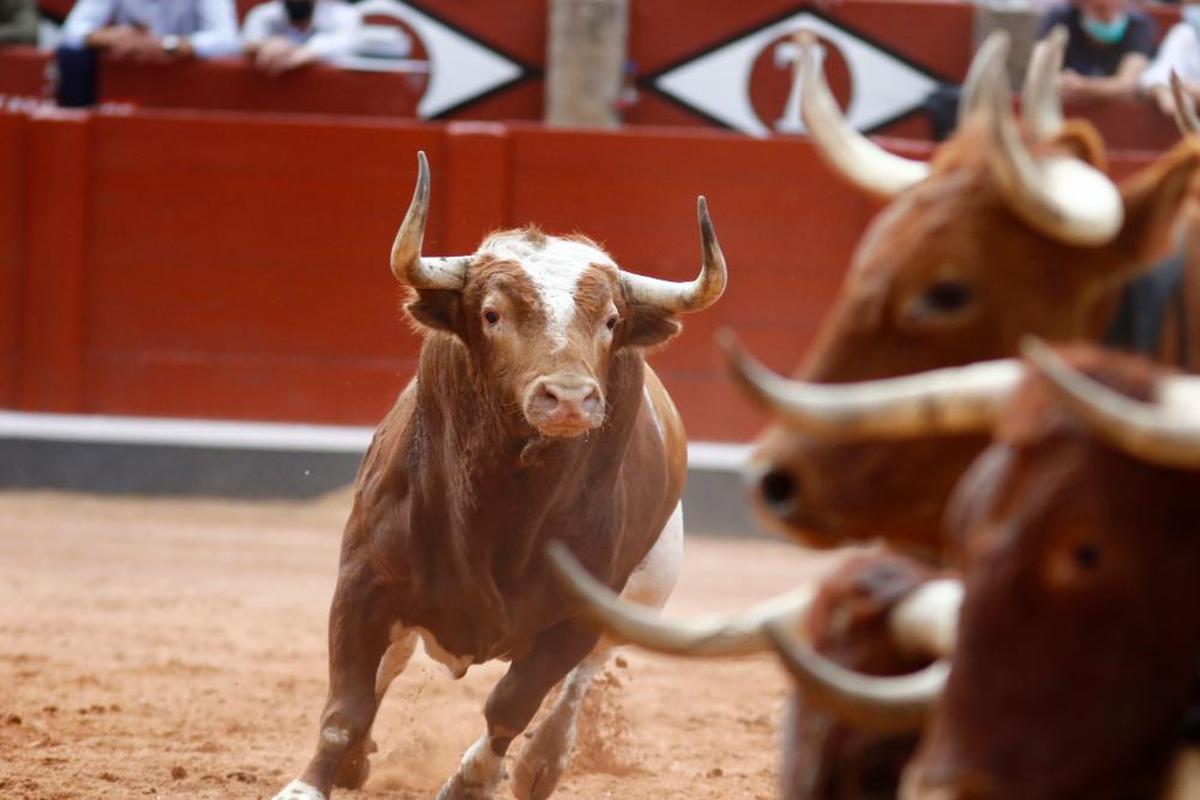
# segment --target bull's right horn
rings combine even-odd
[[[731,333],[718,338],[734,379],[765,409],[780,418],[782,422],[811,434],[834,438],[901,438],[988,430],[1000,408],[1023,374],[1023,367],[1015,358],[964,365],[905,376],[850,384],[818,384],[787,379],[768,369],[743,351]]]
[[[987,151],[992,170],[1006,197],[1010,209],[1030,227],[1063,243],[1076,246],[1098,246],[1110,242],[1120,231],[1124,218],[1124,205],[1117,188],[1107,176],[1077,158],[1058,156],[1035,160],[1026,147],[1012,112],[1010,93],[1002,75],[994,75],[989,87],[989,101],[983,109],[989,135]]]
[[[584,613],[616,638],[656,652],[693,657],[712,657],[746,655],[767,651],[770,645],[765,633],[766,624],[774,624],[788,630],[800,631],[815,593],[811,588],[800,589],[765,601],[739,614],[680,623],[665,622],[653,611],[622,599],[588,573],[561,542],[553,541],[547,547],[547,555],[564,586],[581,602]]]
[[[804,124],[816,150],[831,168],[843,175],[849,182],[873,196],[889,199],[927,177],[931,169],[926,163],[892,154],[872,142],[853,128],[843,116],[826,82],[820,62],[816,38],[810,31],[801,31],[794,38],[799,51],[797,66],[801,82],[801,113]]]
[[[418,154],[418,175],[413,197],[405,217],[395,237],[390,258],[392,272],[400,283],[419,289],[434,289],[461,290],[465,281],[466,271],[472,260],[471,256],[439,258],[426,258],[422,256],[422,245],[428,216],[430,187],[429,170],[425,153],[421,150]]]
[[[1022,344],[1024,353],[1057,390],[1060,398],[1094,430],[1114,445],[1135,458],[1172,468],[1192,470],[1200,469],[1200,414],[1197,410],[1200,397],[1200,376],[1171,376],[1160,380],[1158,387],[1159,403],[1153,404],[1140,402],[1115,391],[1074,369],[1045,344],[1031,338]]]
[[[938,660],[918,672],[898,677],[869,676],[849,670],[831,661],[805,645],[795,642],[783,628],[772,623],[767,626],[767,633],[789,672],[803,691],[805,701],[857,727],[884,732],[907,732],[919,729],[945,685],[950,669],[949,661]]]
[[[1022,95],[1022,116],[1029,126],[1036,140],[1046,141],[1058,135],[1064,128],[1064,119],[1058,87],[1069,33],[1064,25],[1057,25],[1042,39],[1035,44],[1031,56]]]
[[[1197,115],[1192,98],[1187,92],[1175,70],[1171,70],[1170,83],[1175,105],[1174,119],[1181,134],[1185,136],[1200,134],[1200,119]]]

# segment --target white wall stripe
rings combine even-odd
[[[137,417],[10,412],[0,411],[0,439],[231,449],[345,453],[353,454],[365,452],[374,430],[369,427]],[[749,456],[752,445],[708,442],[688,442],[689,465],[695,469],[738,470]]]

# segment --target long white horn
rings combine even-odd
[[[712,305],[722,296],[727,284],[727,267],[708,211],[706,197],[700,196],[697,201],[697,210],[702,246],[702,265],[698,277],[691,281],[679,282],[667,281],[622,271],[621,278],[627,298],[632,302],[657,306],[675,313],[688,313],[702,310]]]
[[[887,199],[893,197],[928,176],[930,169],[926,163],[897,156],[876,145],[852,127],[843,116],[826,82],[820,60],[816,38],[810,31],[802,31],[794,38],[799,51],[797,65],[801,82],[801,113],[805,127],[818,152],[830,167],[844,176],[850,183],[875,196]]]
[[[430,185],[428,164],[424,151],[419,151],[418,156],[418,175],[413,197],[404,219],[395,237],[391,252],[391,270],[400,283],[420,289],[437,289],[460,290],[464,283],[467,269],[472,260],[471,256],[440,258],[422,258],[422,244],[428,216]]]
[[[1111,241],[1118,233],[1123,222],[1123,202],[1115,185],[1102,173],[1076,158],[1056,155],[1036,162],[1025,146],[1013,115],[1010,96],[1006,83],[998,76],[991,83],[986,117],[989,131],[988,155],[992,170],[1004,191],[1011,209],[1027,224],[1046,235],[1068,244],[1080,246],[1098,246]]]
[[[906,732],[918,729],[927,717],[930,708],[944,688],[950,669],[949,661],[939,660],[918,672],[898,677],[869,676],[841,667],[810,648],[791,639],[786,630],[771,623],[767,630],[772,642],[788,670],[803,691],[806,702],[858,727],[885,732]]]
[[[583,612],[617,639],[657,652],[680,656],[711,657],[745,655],[767,651],[770,647],[764,628],[770,622],[797,633],[802,629],[815,592],[809,588],[799,589],[763,602],[735,615],[718,616],[686,622],[667,622],[649,609],[621,599],[606,586],[595,580],[574,558],[562,542],[551,542],[547,547],[547,555],[564,586],[580,601]]]
[[[952,657],[956,645],[959,614],[964,596],[964,588],[960,580],[952,578],[941,578],[924,583],[898,604],[889,617],[889,630],[894,641],[902,652],[916,656]]]
[[[1200,120],[1198,116],[1191,97],[1187,92],[1175,70],[1172,68],[1170,78],[1171,89],[1175,103],[1175,112],[1174,116],[1176,124],[1182,135],[1186,136],[1200,133]]]
[[[1192,470],[1200,467],[1200,376],[1171,376],[1160,381],[1157,388],[1158,402],[1154,404],[1140,402],[1113,390],[1074,369],[1044,343],[1030,339],[1023,343],[1023,352],[1058,391],[1060,398],[1094,430],[1111,443],[1133,457],[1168,467]]]
[[[1057,25],[1041,40],[1034,45],[1022,94],[1022,115],[1036,139],[1043,141],[1053,138],[1063,131],[1064,119],[1058,87],[1069,33],[1064,25]]]
[[[835,438],[901,438],[988,430],[998,411],[1023,374],[1022,366],[1015,358],[985,362],[888,379],[846,384],[817,384],[783,378],[745,353],[730,334],[720,338],[733,377],[758,403],[788,425],[814,435]]]
[[[984,87],[994,71],[1004,72],[1010,47],[1010,37],[1006,31],[996,30],[991,33],[976,52],[963,83],[960,94],[957,123],[960,127],[965,124],[970,117],[980,110],[985,100]]]

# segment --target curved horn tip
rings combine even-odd
[[[718,348],[729,358],[735,358],[741,355],[742,349],[736,333],[732,328],[726,326],[722,326],[714,333],[714,340]]]
[[[818,44],[816,33],[807,28],[798,30],[794,36],[794,40],[801,48],[806,49],[814,47]]]

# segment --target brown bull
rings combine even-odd
[[[1014,355],[1021,335],[1032,333],[1051,340],[1099,339],[1122,286],[1150,265],[1169,240],[1173,222],[1200,163],[1200,142],[1187,140],[1117,188],[1100,174],[1105,164],[1098,134],[1084,122],[1063,123],[1052,113],[1039,116],[1022,134],[1011,114],[1003,79],[1004,42],[991,39],[972,68],[979,83],[961,128],[925,165],[886,153],[846,127],[825,85],[816,58],[802,58],[805,120],[819,151],[848,179],[876,197],[892,199],[860,239],[842,288],[796,376],[810,384],[835,384],[882,378]],[[896,443],[858,443],[783,423],[764,433],[750,468],[758,504],[765,517],[812,545],[827,546],[878,537],[935,561],[939,558],[938,532],[944,503],[956,478],[985,444],[983,437],[957,434]]]
[[[414,294],[405,309],[425,336],[416,375],[379,427],[362,465],[344,538],[329,625],[330,684],[315,754],[300,778],[281,791],[276,800],[326,798],[334,786],[359,787],[368,773],[369,732],[380,700],[422,639],[426,652],[460,676],[472,665],[503,657],[512,663],[484,705],[486,729],[437,796],[445,800],[494,798],[503,775],[506,750],[528,725],[548,691],[567,676],[558,701],[522,752],[514,771],[513,790],[521,800],[549,797],[566,765],[582,695],[606,654],[595,631],[584,623],[545,567],[544,543],[558,538],[609,587],[651,607],[661,607],[675,582],[682,545],[681,493],[686,465],[686,441],[678,413],[642,353],[679,333],[677,315],[711,306],[724,291],[727,272],[703,199],[698,202],[704,266],[697,280],[677,284],[626,273],[601,248],[581,237],[559,238],[529,228],[492,234],[470,257],[426,258],[420,253],[428,208],[429,176],[421,153],[416,193],[392,248],[392,271]]]
[[[967,414],[980,427],[993,427],[993,442],[960,483],[951,506],[950,527],[962,544],[965,591],[951,670],[938,699],[915,761],[907,769],[901,797],[911,800],[972,800],[1083,797],[1113,800],[1162,796],[1168,760],[1179,744],[1184,717],[1194,702],[1200,635],[1200,431],[1198,379],[1172,376],[1143,360],[1080,347],[1067,354],[1077,373],[1047,350],[1032,351],[1042,372],[1025,378],[1007,404],[1002,390],[988,407],[971,397]],[[854,708],[869,717],[863,693],[879,695],[890,681],[848,675],[805,650],[795,651],[781,633],[783,650],[801,684],[812,686],[825,708]],[[961,394],[952,382],[942,381],[920,401],[932,407],[952,406]],[[894,429],[897,434],[937,433],[941,426],[936,420],[916,427],[909,422]],[[1195,797],[1195,784],[1173,788],[1176,797]],[[877,708],[885,721],[896,709],[885,703]],[[896,403],[912,406],[912,394]]]

